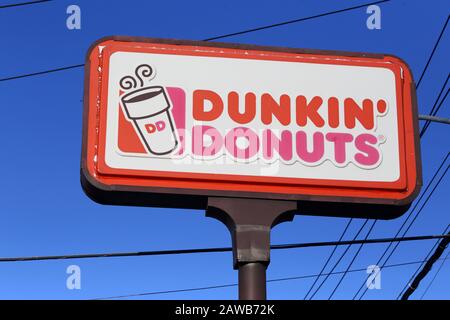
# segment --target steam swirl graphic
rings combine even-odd
[[[130,75],[125,76],[119,81],[120,86],[123,90],[127,90],[138,87],[138,81],[140,87],[144,87],[144,80],[146,79],[150,79],[153,74],[153,70],[151,66],[147,64],[143,64],[138,66],[135,70],[135,77]]]
[[[137,84],[137,82],[135,78],[131,76],[126,76],[122,78],[121,77],[120,83],[120,87],[125,90],[128,90],[132,88],[136,88]]]
[[[143,65],[138,66],[135,71],[135,74],[138,79],[139,79],[141,88],[144,84],[144,79],[146,78],[150,78],[153,73],[153,69],[147,64],[143,64]]]

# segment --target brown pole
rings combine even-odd
[[[297,201],[285,201],[254,199],[210,197],[208,200],[208,208],[206,212],[206,216],[214,218],[224,223],[230,231],[233,247],[233,268],[238,270],[239,286],[239,299],[244,300],[266,300],[266,270],[270,262],[270,234],[272,227],[282,222],[288,221],[292,221],[294,215],[298,208]]]
[[[239,265],[239,282],[239,300],[266,300],[266,270],[267,266],[263,263],[259,262],[252,262]]]

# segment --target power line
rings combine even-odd
[[[448,252],[445,259],[442,260],[440,265],[437,271],[430,282],[425,290],[421,296],[420,300],[422,300],[429,290],[440,272],[442,269],[446,261],[449,257],[450,256],[450,252]]]
[[[4,78],[0,78],[0,82],[8,81],[13,80],[30,77],[39,75],[43,75],[56,72],[63,71],[71,69],[83,67],[85,65],[83,64],[77,64],[79,65],[74,65],[60,68],[47,70],[33,73],[26,74],[15,76]]]
[[[256,28],[245,30],[238,32],[217,36],[209,38],[203,39],[203,41],[210,41],[224,38],[229,37],[240,34],[249,33],[265,29],[276,27],[283,25],[295,23],[317,18],[334,14],[352,10],[364,7],[371,5],[378,4],[385,2],[389,2],[391,0],[383,0],[369,3],[353,7],[337,10],[316,15],[287,21],[279,23]],[[0,78],[0,82],[14,80],[29,77],[47,74],[67,70],[82,67],[85,65],[83,64],[79,64],[70,66],[54,69],[47,70],[39,72],[32,73],[15,76],[4,78]]]
[[[425,133],[429,126],[433,118],[429,117],[434,117],[445,100],[448,93],[448,89],[444,97],[439,105],[438,109],[435,112],[435,110],[446,87],[450,77],[450,73],[448,73],[445,81],[441,88],[441,89],[429,113],[429,116],[419,115],[419,120],[422,116],[422,119],[427,118],[428,118],[421,131],[420,132],[420,137],[422,137]],[[447,123],[450,123],[450,119],[442,119],[445,120],[441,122]],[[448,120],[448,122],[443,122],[446,120]],[[448,18],[447,21],[448,23]]]
[[[450,154],[450,153],[447,153],[446,157],[442,160],[440,165],[434,174],[432,178],[425,188],[425,189],[420,196],[416,201],[414,207],[410,210],[408,215],[394,236],[395,237],[399,236],[403,228],[407,223],[417,207],[421,200],[427,192],[430,187],[438,175],[438,174],[446,162]],[[392,246],[392,243],[390,243],[376,263],[378,266],[387,254],[389,250]],[[366,282],[363,282],[351,300],[355,300],[358,295],[363,288]],[[365,290],[359,299],[363,297],[367,291],[367,287]],[[414,217],[409,226],[415,221]],[[406,234],[407,230],[403,233],[403,237]]]
[[[1,5],[0,8],[1,9],[9,8],[14,7],[23,6],[27,5],[38,4],[52,1],[54,0],[41,0],[37,1],[32,1],[20,3],[5,5]]]
[[[391,0],[384,0],[382,1],[378,1],[352,7],[337,10],[320,14],[315,15],[286,21],[269,25],[253,28],[245,30],[214,37],[208,38],[204,41],[209,41],[221,39],[233,36],[245,34],[267,29],[286,25],[305,21],[322,17],[335,14],[353,10],[373,5],[389,2]]]
[[[417,90],[418,89],[426,71],[430,63],[442,37],[444,33],[448,23],[450,16],[449,14],[445,23],[436,42],[424,68],[416,86]]]
[[[413,220],[407,229],[406,229],[404,234],[406,234],[409,230],[412,225],[420,214],[427,203],[443,179],[447,172],[450,166],[447,166],[446,170],[444,172],[437,182],[436,184],[426,199],[417,213],[416,217]],[[397,243],[394,248],[393,250],[384,263],[385,264],[391,257],[396,249],[398,248],[399,244]]]
[[[424,260],[428,261],[435,250],[439,243],[439,240],[437,240],[427,254],[424,259]],[[408,283],[411,283],[416,275],[418,274],[423,266],[423,264],[422,263],[412,275],[409,280]],[[449,224],[442,233],[442,234],[446,234],[449,232],[450,224]],[[401,291],[403,292],[406,288],[405,286],[405,289]]]
[[[404,234],[406,234],[409,229],[412,225],[424,207],[427,202],[429,198],[433,192],[432,191],[429,196],[424,203],[420,209],[418,213],[409,226],[405,231]],[[377,274],[382,270],[384,266],[389,260],[392,256],[398,247],[398,244],[396,244],[393,249],[384,262]],[[434,191],[438,185],[441,181],[448,169],[448,166],[447,169],[444,173],[444,174],[438,182],[438,183],[433,190]],[[362,299],[367,292],[367,287],[359,299],[360,300]]]
[[[328,298],[328,300],[332,300],[331,299],[339,287],[350,269],[361,251],[364,245],[365,244],[360,244],[360,245],[356,253],[353,257],[346,270],[342,275],[340,279],[336,285],[332,292]],[[365,237],[365,240],[367,240],[372,231],[376,224],[378,220],[374,220],[374,221],[371,226]]]
[[[347,253],[351,247],[351,245],[348,245],[337,261],[332,268],[330,272],[333,272],[337,267],[341,261]],[[330,275],[327,275],[317,288],[314,292],[309,299],[310,300],[312,300],[314,297],[320,290],[324,284],[328,279]],[[356,239],[362,231],[366,225],[368,223],[369,219],[366,219],[354,237],[353,240],[357,240]]]
[[[430,113],[431,116],[435,116],[443,104],[447,97],[450,89],[447,89],[447,90],[443,98],[439,104],[437,106],[433,113]],[[420,137],[422,137],[425,133],[430,124],[430,121],[427,121],[427,122],[424,126],[420,133]],[[448,123],[450,120],[450,119],[446,119],[444,120]],[[437,100],[436,101],[437,103]]]
[[[445,81],[441,88],[441,89],[429,113],[429,116],[432,116],[436,114],[434,112],[437,105],[440,100],[441,96],[443,93],[446,87],[450,77],[450,73],[448,73]],[[420,133],[421,138],[429,125],[429,121],[427,121],[423,127]],[[445,100],[445,96],[444,99],[442,100]],[[448,89],[447,92],[448,94]],[[420,115],[419,118],[420,120]]]
[[[447,247],[450,242],[450,238],[444,238],[440,243],[433,254],[430,258],[425,264],[422,270],[418,273],[416,277],[411,284],[408,284],[408,286],[401,298],[401,300],[407,300],[411,295],[418,287],[423,279],[430,271],[434,264],[441,256]],[[446,235],[450,235],[450,231],[449,233]]]
[[[397,299],[399,299],[399,298],[406,289],[408,285],[408,284],[412,283],[413,280],[423,267],[426,261],[428,261],[435,250],[439,243],[439,240],[437,240],[427,254],[424,259],[424,263],[418,266],[417,270],[413,273],[407,283],[407,284],[402,290],[398,296]],[[450,225],[449,223],[442,233],[443,234],[447,234]]]
[[[208,290],[221,288],[234,287],[238,286],[237,282],[236,283],[228,284],[209,286],[192,288],[178,289],[162,291],[147,292],[143,293],[113,296],[93,299],[91,300],[105,300],[112,299],[129,298],[143,296],[155,295],[177,293],[187,292]],[[287,281],[298,280],[313,278],[317,277],[318,275],[317,273],[312,275],[308,275],[289,277],[271,279],[266,281],[267,283]],[[412,261],[409,262],[386,265],[385,268],[391,268],[403,266],[419,264],[425,261]],[[348,270],[347,273],[361,272],[368,270],[365,268],[356,269]],[[322,275],[335,275],[344,273],[346,271],[336,271],[338,272],[327,273]],[[438,260],[444,261],[450,258],[442,258]]]
[[[421,200],[425,195],[428,190],[431,186],[449,157],[450,153],[447,153],[446,157],[442,161],[429,183],[418,199],[405,220],[399,229],[394,237],[398,237],[401,231],[408,221],[413,214],[415,210],[418,206]],[[439,185],[448,170],[449,166],[448,165],[446,169],[430,192],[417,213],[415,215],[404,232],[403,231],[402,237],[406,235],[406,234],[419,216],[425,206],[429,200],[431,196]],[[387,254],[393,243],[390,243],[385,250],[375,265],[379,265],[380,263]],[[387,257],[380,269],[380,271],[389,260],[392,256],[398,247],[398,242],[393,249]],[[352,299],[355,300],[357,296],[364,286],[365,281],[360,287]],[[358,299],[361,300],[367,292],[368,288],[366,287],[363,293]]]
[[[315,286],[317,282],[323,274],[331,259],[339,246],[335,245],[332,251],[325,262],[325,263],[322,267],[321,271],[320,271],[318,276],[317,276],[304,297],[303,300],[307,299],[308,296]],[[343,238],[354,218],[350,218],[339,238],[338,241],[342,241]]]
[[[236,282],[232,284],[218,285],[214,286],[198,287],[194,288],[178,289],[162,291],[147,292],[143,293],[115,296],[99,298],[91,299],[94,300],[107,300],[114,299],[129,298],[142,296],[157,295],[164,294],[179,293],[186,292],[199,291],[215,289],[231,287],[235,287],[239,285]]]
[[[232,36],[248,33],[284,25],[308,20],[355,9],[368,6],[373,4],[377,4],[390,1],[391,0],[384,0],[344,9],[334,11],[326,13],[308,17],[297,19],[275,24],[228,34],[216,37],[205,39],[205,41],[215,40]],[[39,72],[0,79],[0,81],[5,81],[40,75],[76,68],[83,67],[84,64],[77,65],[54,69]],[[449,18],[447,20],[435,45],[424,69],[418,83],[417,87],[418,87],[430,63],[447,25]],[[425,131],[429,125],[430,121],[434,121],[446,123],[450,123],[449,119],[427,116],[423,116],[423,120],[428,120],[424,127]],[[39,3],[49,2],[52,0],[43,0],[39,1],[33,1],[8,5],[0,6],[0,9]],[[199,251],[206,250],[209,252],[221,252],[222,249],[229,249],[227,248],[213,248],[211,249],[198,249]],[[435,113],[436,114],[446,97],[448,93],[448,90]],[[117,256],[117,254],[107,254],[108,257]],[[148,252],[141,253],[135,253],[138,255],[145,254],[146,256]],[[119,253],[118,255],[123,256],[128,253]],[[337,246],[343,244],[335,244],[335,250]],[[82,256],[87,257],[90,255],[79,255]],[[360,247],[360,250],[364,244],[363,242]],[[282,247],[273,249],[283,249]],[[175,251],[184,251],[182,250],[172,250]],[[210,250],[220,250],[218,251],[209,251]],[[44,257],[48,259],[52,257]],[[156,251],[155,254],[159,254]],[[65,257],[68,259],[71,257]],[[26,261],[25,259],[20,261]],[[370,230],[368,234],[369,236]]]
[[[137,256],[148,256],[169,255],[192,254],[206,253],[229,252],[233,251],[231,247],[221,247],[217,248],[184,249],[176,250],[168,250],[150,251],[132,252],[112,253],[90,254],[63,255],[43,256],[16,257],[4,258],[0,258],[0,262],[17,262],[34,261],[57,260],[83,259],[96,258],[128,257]],[[445,235],[426,235],[424,236],[415,236],[399,238],[383,238],[362,240],[342,241],[321,242],[299,243],[290,244],[272,245],[271,249],[276,250],[302,248],[319,247],[340,245],[369,244],[393,242],[416,241],[439,239],[449,237]]]
[[[233,33],[206,39],[203,41],[210,41],[242,34],[249,33],[266,29],[313,19],[325,16],[361,8],[374,4],[378,4],[390,1],[388,0],[379,1],[343,9],[307,17],[296,19],[274,24]],[[82,67],[85,65],[83,64],[76,65],[49,70],[11,77],[0,79],[0,81],[5,81],[40,75],[61,71]],[[445,30],[448,23],[449,17],[448,17],[440,34],[437,40],[430,56],[419,80],[417,87],[419,86],[424,75],[431,61]],[[50,2],[52,0],[43,0],[39,1],[33,1],[8,5],[0,6],[0,8],[4,8],[13,7],[46,2]],[[422,116],[423,119],[428,120],[424,128],[425,130],[429,126],[430,120],[446,123],[450,123],[448,119],[435,117],[432,118],[428,116]],[[447,89],[447,93],[436,111],[438,110],[448,93]],[[433,110],[436,105],[434,105],[432,111]]]
[[[314,287],[333,256],[337,248],[336,246],[328,257],[320,272],[318,277],[314,281],[310,288],[305,295],[304,299],[306,299]],[[450,124],[450,119],[432,116],[430,115],[419,115],[419,120],[426,120],[427,123],[432,122],[440,122]],[[341,241],[349,226],[352,220],[350,219],[339,239]],[[363,284],[355,295],[353,300],[357,294],[359,294],[360,290],[363,288],[364,284]],[[430,113],[432,113],[438,101],[436,101]],[[404,225],[404,223],[399,230],[396,235],[397,237]],[[447,79],[441,91],[442,92],[446,85],[449,77]],[[391,243],[386,250],[388,250],[392,244]],[[409,219],[409,215],[405,221],[405,222]],[[438,99],[439,99],[441,94],[439,94]],[[383,255],[381,259],[385,256]],[[412,210],[410,214],[411,216]],[[445,99],[446,95],[444,98]]]

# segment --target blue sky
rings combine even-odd
[[[84,195],[79,182],[83,80],[83,69],[79,68],[45,75],[0,82],[1,111],[0,128],[0,166],[2,170],[0,188],[0,257],[154,250],[225,246],[231,245],[227,229],[217,221],[204,217],[203,211],[103,206],[94,203]],[[13,76],[84,63],[86,50],[96,39],[109,35],[126,35],[196,40],[363,4],[371,1],[233,1],[105,1],[55,1],[47,3],[0,9],[0,79]],[[88,299],[155,291],[172,290],[235,283],[238,275],[232,268],[232,258],[230,252],[192,255],[116,258],[62,261],[0,263],[0,299]],[[416,80],[420,75],[450,10],[446,0],[393,0],[381,5],[382,30],[367,30],[365,8],[229,38],[220,41],[252,44],[396,54],[410,65]],[[272,233],[272,244],[337,240],[348,219],[304,216],[298,215],[293,222],[277,226]],[[267,279],[317,274],[333,248],[328,247],[273,251]],[[418,90],[419,111],[423,114],[429,112],[449,71],[450,33],[447,29]],[[450,185],[446,176],[407,235],[441,234],[450,221],[447,201]],[[448,126],[433,123],[421,141],[424,181],[425,185],[449,150]],[[369,290],[365,299],[395,299],[418,265],[411,265],[382,270],[382,290]],[[273,299],[302,299],[314,279],[268,283],[268,298]],[[237,299],[237,287],[140,297],[144,299]],[[433,241],[401,243],[389,262],[394,264],[422,260],[433,245]],[[450,299],[450,262],[447,261],[424,297],[430,299]],[[367,276],[365,271],[348,274],[334,296],[337,300],[351,298]],[[364,247],[352,268],[358,269],[376,263],[387,244],[371,244]],[[392,237],[407,215],[395,220],[377,222],[371,237]],[[81,290],[67,290],[66,285],[66,269],[71,263],[81,267]],[[66,9],[72,3],[81,7],[82,30],[68,30]],[[327,298],[340,278],[332,275],[315,298]],[[419,298],[437,270],[435,267],[412,298]],[[356,245],[336,269],[345,270],[356,250]],[[364,220],[355,220],[345,238],[352,238]],[[438,112],[440,116],[450,117],[447,101]],[[0,5],[21,2],[2,0]]]

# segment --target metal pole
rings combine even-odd
[[[280,223],[287,221],[292,221],[294,215],[298,208],[297,201],[283,201],[254,199],[209,197],[206,215],[216,219],[224,223],[230,231],[233,247],[233,268],[238,270],[239,286],[239,299],[244,300],[266,300],[266,270],[270,262],[270,236],[271,228]]]
[[[266,300],[266,270],[267,266],[263,263],[259,262],[254,262],[252,263],[247,263],[239,265],[239,282],[239,300]]]

